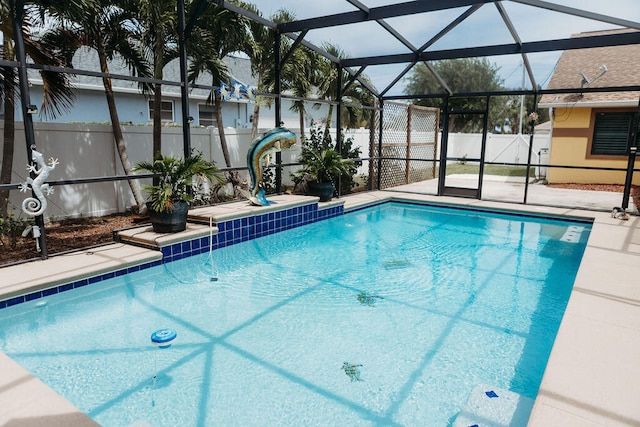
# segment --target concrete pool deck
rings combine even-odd
[[[640,303],[640,287],[637,283],[640,271],[640,217],[632,215],[628,221],[613,219],[609,213],[569,208],[556,208],[384,191],[348,195],[329,203],[343,203],[346,211],[388,200],[422,201],[440,205],[453,205],[495,210],[519,211],[554,216],[566,216],[593,219],[593,227],[576,279],[573,290],[556,339],[528,425],[534,427],[563,426],[623,426],[640,425]],[[1,269],[0,299],[41,288],[49,284],[64,283],[79,277],[158,260],[161,254],[156,250],[115,243],[102,248],[54,257],[41,261]],[[4,354],[0,353],[0,426],[93,426],[97,424],[67,401],[19,366]],[[240,210],[246,210],[246,201],[203,209],[202,216],[233,215],[234,205]]]

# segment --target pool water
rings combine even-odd
[[[590,224],[405,204],[389,203],[176,261],[28,303],[0,310],[0,349],[104,426],[127,426],[135,422],[156,426],[262,425],[414,425],[445,426],[455,424],[478,384],[534,399],[575,278],[589,232]],[[177,338],[168,349],[152,346],[150,334],[166,327],[177,331]]]

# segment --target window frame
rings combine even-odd
[[[214,105],[198,103],[198,125],[206,127],[213,126],[217,126],[217,123],[215,107]],[[206,125],[202,124],[202,120],[201,113],[203,112],[210,113],[212,114],[211,123],[212,124]],[[207,110],[211,110],[209,111],[203,111],[203,108]]]
[[[171,123],[175,122],[175,109],[173,100],[162,100],[161,102],[162,106],[168,103],[171,107],[171,119],[166,119],[162,118],[160,122],[167,123]],[[149,122],[153,120],[153,111],[155,100],[150,98],[148,102]],[[161,118],[163,113],[167,112],[170,110],[161,108]]]

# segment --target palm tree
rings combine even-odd
[[[294,95],[301,98],[308,98],[312,92],[313,88],[313,75],[316,74],[318,57],[312,52],[305,48],[295,51],[290,66],[285,68],[284,75]],[[295,100],[289,110],[298,112],[299,118],[300,133],[302,141],[307,140],[304,133],[305,125],[305,118],[307,114],[305,101]]]
[[[15,96],[18,89],[17,74],[13,67],[0,67],[0,96],[3,100],[5,113],[4,122],[2,158],[2,165],[0,169],[0,183],[7,184],[11,183],[11,178],[15,145]],[[22,18],[23,35],[26,55],[30,57],[34,63],[55,66],[62,65],[48,45],[42,43],[32,32],[33,27],[43,22],[32,22],[46,11],[67,10],[76,9],[79,5],[75,2],[60,1],[51,6],[44,1],[28,7],[35,9],[37,5],[42,13],[23,13]],[[53,118],[63,111],[68,110],[75,98],[67,75],[40,70],[43,86],[43,101],[39,113],[48,118]],[[4,60],[16,60],[13,42],[13,32],[10,6],[8,0],[1,0],[0,5],[0,30],[3,35],[3,43],[0,55]],[[7,216],[9,190],[0,191],[0,216]]]
[[[57,54],[68,67],[72,67],[72,58],[81,47],[88,47],[94,49],[97,54],[101,73],[109,73],[109,63],[119,56],[127,65],[131,73],[143,76],[149,76],[148,66],[140,50],[136,41],[140,39],[140,34],[135,23],[135,15],[130,11],[135,10],[135,0],[95,0],[91,7],[87,7],[81,12],[69,17],[63,17],[59,26],[47,32],[41,39],[49,46],[53,47],[57,50]],[[132,171],[132,166],[129,160],[117,110],[111,78],[103,77],[102,80],[111,121],[114,139],[125,174],[130,175]],[[129,185],[141,215],[146,212],[145,200],[142,195],[139,182],[135,180],[129,180]]]
[[[251,21],[249,24],[249,37],[245,46],[242,47],[243,52],[248,55],[251,62],[252,71],[258,82],[258,92],[271,93],[275,91],[275,57],[274,53],[275,45],[275,35],[272,30],[257,22]],[[261,103],[269,107],[272,103],[272,98],[263,98],[265,99],[256,100],[253,113],[252,140],[257,136]],[[294,21],[295,17],[291,12],[281,9],[271,16],[271,21],[277,23]],[[293,67],[290,60],[281,71],[281,76],[282,90],[288,89],[290,85],[288,83],[290,79],[284,78],[283,75]],[[287,38],[283,38],[281,42],[281,52],[287,52],[291,46],[291,42]],[[258,15],[261,13],[252,5],[245,5],[244,7]]]
[[[274,32],[259,23],[252,21],[249,27],[251,37],[247,46],[243,49],[250,59],[253,72],[258,80],[258,91],[270,93],[275,91],[275,58],[274,54],[275,42]],[[281,91],[292,91],[295,96],[305,98],[309,96],[312,88],[310,76],[315,72],[314,65],[315,56],[307,49],[303,47],[298,47],[280,71],[281,85]],[[295,20],[295,15],[289,11],[282,9],[273,14],[270,20],[276,23],[290,22]],[[300,121],[301,136],[304,140],[304,120],[306,113],[304,101],[296,100],[290,109],[299,113]],[[254,108],[252,132],[252,139],[257,136],[259,118],[261,102],[256,101]],[[293,42],[289,39],[284,37],[281,41],[281,49],[282,53],[290,51]],[[271,105],[272,99],[268,98],[261,101],[266,105]],[[247,8],[259,14],[257,10]]]
[[[273,71],[274,61],[273,52],[275,40],[273,33],[269,28],[255,21],[249,22],[249,36],[246,41],[246,44],[242,47],[242,51],[249,56],[253,75],[257,77],[258,84],[257,88],[258,92],[271,92],[273,88],[273,77],[270,82],[267,79],[269,75],[273,76]],[[270,105],[271,99],[260,99],[256,98],[254,106],[251,139],[254,140],[257,136],[261,101]],[[254,5],[248,4],[243,7],[249,10],[260,16],[261,14]]]
[[[177,29],[177,14],[174,0],[155,0],[149,1],[141,0],[138,17],[142,28],[142,46],[145,46],[145,52],[149,62],[152,66],[154,80],[159,80],[163,79],[163,68],[172,60],[178,57],[176,27]],[[160,83],[156,83],[152,85],[154,98],[153,107],[153,156],[161,152],[162,118],[161,114],[162,100],[162,89]]]
[[[195,35],[191,37],[198,41],[197,45],[191,46],[191,61],[188,80],[194,83],[202,73],[208,73],[212,80],[211,85],[216,88],[222,82],[229,79],[228,70],[222,60],[229,54],[239,50],[247,44],[248,31],[247,26],[249,20],[235,13],[209,2],[200,15],[193,30]],[[222,115],[222,96],[216,91],[211,91],[207,102],[215,105],[217,126],[226,167],[231,167],[231,160],[226,140]]]
[[[342,101],[347,103],[341,111],[341,117],[348,126],[359,126],[362,118],[362,105],[371,105],[372,101],[372,95],[356,80],[347,90],[342,97]],[[315,79],[315,83],[321,99],[330,100],[334,100],[337,94],[338,72],[336,66],[329,59],[322,58],[316,68],[318,70],[314,75]],[[339,46],[329,43],[324,43],[323,47],[326,52],[339,59],[347,57],[345,53]],[[332,121],[334,105],[330,103],[325,125],[325,137],[328,136]],[[342,83],[346,82],[350,77],[347,71],[343,70]],[[366,78],[364,75],[360,78]]]

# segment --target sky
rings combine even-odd
[[[507,0],[502,3],[520,38],[524,42],[567,38],[576,33],[621,27],[599,21],[586,19],[534,7]],[[374,21],[360,24],[344,26],[309,31],[305,39],[318,46],[328,42],[338,45],[350,57],[363,57],[410,52],[407,48]],[[498,44],[507,44],[515,42],[494,4],[486,4],[432,46],[428,50],[450,49]],[[415,46],[419,47],[440,31],[450,22],[468,8],[464,7],[451,10],[386,19],[394,28]],[[261,11],[264,17],[269,18],[280,8],[293,12],[297,20],[357,10],[346,0],[324,0],[317,2],[297,0],[251,0]],[[559,0],[552,3],[635,22],[640,22],[640,0]],[[523,76],[522,58],[519,54],[486,58],[499,68],[499,74],[507,88],[522,88]],[[530,55],[530,59],[536,83],[545,88],[560,55],[560,51]],[[385,89],[406,66],[405,64],[380,66],[369,66],[364,72],[379,90]],[[403,0],[359,0],[363,4],[370,8],[391,4],[401,4]],[[401,95],[405,81],[401,81],[388,91],[387,95]],[[530,80],[525,76],[525,88],[531,88]]]
[[[526,42],[567,38],[576,33],[616,28],[620,27],[604,22],[586,19],[534,7],[511,0],[503,0],[502,4],[522,41]],[[339,46],[348,57],[363,57],[410,52],[405,46],[375,22],[357,24],[309,31],[305,39],[319,47],[326,42]],[[431,46],[428,50],[452,49],[487,45],[510,44],[514,41],[494,4],[485,4],[457,27]],[[387,19],[388,23],[415,46],[420,47],[468,8],[464,7],[449,10]],[[247,0],[256,5],[264,17],[269,18],[280,9],[285,9],[293,13],[296,19],[305,19],[358,10],[346,0],[324,0],[313,2],[306,0]],[[640,0],[557,0],[548,2],[634,22],[640,27]],[[522,88],[531,89],[531,83],[525,72],[520,54],[486,58],[498,68],[498,73],[506,88]],[[549,52],[529,55],[536,84],[545,88],[560,56],[560,52]],[[405,68],[406,64],[368,66],[364,72],[379,91],[386,89]],[[401,4],[404,0],[358,0],[364,5],[371,8],[392,4]],[[389,95],[402,95],[406,80],[409,73],[385,94]]]

